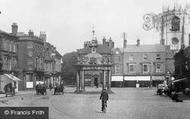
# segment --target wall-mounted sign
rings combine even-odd
[[[33,82],[26,82],[26,88],[33,88]]]

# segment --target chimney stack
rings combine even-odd
[[[34,32],[31,30],[29,30],[28,35],[30,36],[34,36]]]
[[[17,34],[18,30],[18,25],[15,23],[13,23],[12,26],[12,34],[15,35]]]
[[[39,36],[45,43],[46,41],[46,33],[44,32],[40,32],[40,36]]]
[[[126,48],[127,46],[127,42],[125,32],[123,34],[123,48]]]
[[[140,46],[140,39],[138,37],[137,42],[137,46]]]
[[[105,36],[102,40],[104,46],[106,44],[106,40]]]

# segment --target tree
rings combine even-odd
[[[76,73],[76,70],[74,66],[73,65],[77,63],[77,53],[75,52],[69,52],[71,53],[66,53],[62,58],[62,63],[63,61],[62,66],[62,77],[66,84],[72,84],[76,83],[76,77],[75,79],[76,75],[75,77]]]

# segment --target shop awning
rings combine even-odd
[[[175,83],[187,80],[187,78],[183,78],[175,80],[172,82]]]
[[[125,76],[125,81],[138,81],[136,80],[141,81],[150,81],[150,76]]]
[[[164,81],[165,79],[165,77],[163,76],[152,76],[152,80],[155,81]]]
[[[11,78],[10,77],[10,76],[3,74],[4,75],[0,75],[0,91],[3,91],[4,93],[4,87],[8,84],[13,82],[15,81]]]
[[[10,78],[14,81],[22,81],[20,79],[15,76],[11,74],[3,74]]]

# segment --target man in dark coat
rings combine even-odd
[[[102,112],[104,108],[104,106],[107,106],[107,102],[109,98],[108,94],[106,90],[107,89],[103,89],[103,90],[100,96],[100,100],[102,100]]]

